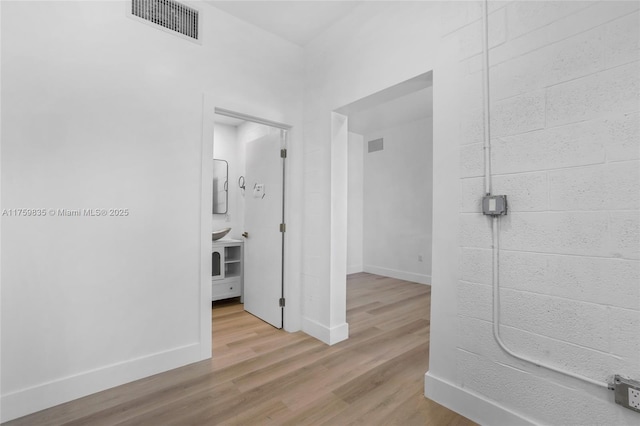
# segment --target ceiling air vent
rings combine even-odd
[[[143,19],[196,40],[198,40],[198,23],[199,11],[172,0],[132,0],[132,14]]]
[[[368,142],[368,153],[370,153],[383,150],[383,138],[379,138],[379,139],[372,140]]]

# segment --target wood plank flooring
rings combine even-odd
[[[364,273],[349,275],[347,289],[347,318],[350,328],[350,339],[330,347],[300,332],[288,333],[274,328],[244,311],[239,303],[217,303],[212,311],[213,329],[213,358],[89,396],[9,422],[10,426],[25,425],[324,425],[442,425],[465,426],[475,423],[423,397],[423,377],[428,368],[430,301],[430,287]]]

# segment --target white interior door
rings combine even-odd
[[[245,242],[244,301],[245,310],[278,328],[282,328],[282,309],[279,303],[282,292],[282,235],[280,230],[283,214],[283,160],[281,156],[281,138],[280,131],[273,130],[267,135],[247,143],[246,150],[245,229],[246,235]]]

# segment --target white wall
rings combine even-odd
[[[215,105],[294,125],[291,148],[290,239],[299,233],[302,147],[294,139],[301,136],[301,48],[204,5],[201,46],[126,17],[126,2],[2,2],[2,208],[129,208],[128,217],[3,217],[2,222],[2,421],[122,383],[202,359],[211,353],[206,331],[210,325],[200,300],[207,292],[200,275],[210,257],[200,252],[210,225],[201,219],[202,164],[209,164],[212,153],[202,147],[203,93],[207,93]],[[299,273],[299,242],[290,240],[292,261],[288,263],[290,322],[284,326],[295,329],[296,289]]]
[[[334,168],[332,176],[332,156],[336,156],[346,164],[347,147],[336,138],[332,146],[332,111],[364,97],[433,69],[429,53],[433,39],[434,25],[424,25],[431,20],[432,5],[425,2],[365,2],[306,47],[305,122],[305,195],[303,239],[303,330],[320,338],[333,335],[343,335],[346,324],[344,297],[345,278],[330,279],[332,272],[336,278],[347,269],[346,258],[340,251],[331,250],[330,231],[340,223],[347,224],[347,212],[337,209],[334,217],[330,208],[332,201],[331,186],[340,184],[341,168]]]
[[[496,2],[490,16],[491,70],[492,161],[494,192],[508,194],[511,213],[501,220],[500,245],[502,335],[514,351],[604,383],[615,373],[640,378],[639,215],[640,200],[638,111],[640,102],[638,2]],[[434,287],[430,368],[427,378],[427,394],[483,423],[513,423],[513,414],[537,424],[637,424],[638,414],[614,404],[612,392],[511,358],[499,349],[491,336],[491,241],[488,220],[479,213],[479,202],[483,192],[482,115],[479,8],[472,4],[448,5],[450,13],[441,43],[447,62],[434,72],[435,182],[445,179],[458,187],[458,217],[438,223],[439,211],[435,211],[434,238],[437,242],[456,220],[459,233],[459,272],[454,273],[454,261],[449,264],[435,244],[433,281],[447,284]],[[486,402],[504,411],[481,415]],[[470,395],[477,397],[473,403],[463,400]]]
[[[2,124],[2,103],[0,98],[0,167],[2,163],[2,154],[1,143],[2,139],[1,137],[3,129]],[[1,309],[2,303],[1,271],[2,267],[0,261],[0,331],[1,333],[2,321]],[[2,340],[0,337],[0,396],[1,394],[1,388],[2,366]],[[2,45],[2,8],[0,4],[0,48]],[[2,199],[2,173],[0,173],[0,210],[3,206]],[[2,55],[0,55],[0,83],[2,80]],[[0,242],[2,241],[2,223],[0,220]],[[2,405],[0,402],[0,422],[3,417],[2,409]],[[0,260],[2,257],[1,248],[2,244],[0,243]]]
[[[502,222],[503,334],[509,345],[519,351],[602,381],[615,372],[640,377],[637,354],[640,304],[638,300],[638,155],[638,2],[495,2],[491,7],[492,77],[495,191],[508,193],[513,211]],[[481,26],[479,2],[415,3],[363,4],[356,15],[345,18],[308,47],[305,116],[305,184],[318,203],[306,203],[304,258],[321,268],[305,270],[303,286],[306,315],[331,328],[325,313],[342,309],[333,296],[342,283],[331,281],[331,272],[340,259],[332,255],[323,231],[346,218],[326,208],[319,214],[311,206],[329,206],[334,176],[330,162],[340,145],[330,143],[330,111],[433,68],[434,90],[434,178],[431,348],[426,386],[427,395],[483,424],[637,424],[637,414],[614,404],[612,392],[512,359],[500,351],[491,336],[488,246],[490,242],[488,221],[476,211],[481,190],[482,156]]]
[[[430,284],[431,265],[432,185],[432,120],[430,116],[419,120],[373,131],[365,135],[364,142],[383,138],[383,150],[364,154],[364,271],[425,284]]]
[[[363,191],[364,177],[364,144],[363,136],[349,131],[348,136],[348,200],[347,204],[348,212],[347,226],[348,230],[347,241],[347,274],[362,272],[364,267],[363,230],[364,226],[363,215],[363,199],[364,195]]]

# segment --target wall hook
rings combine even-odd
[[[244,176],[240,176],[238,180],[238,184],[240,188],[240,189],[245,190],[245,180]]]

